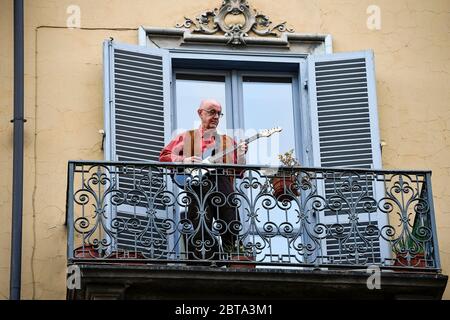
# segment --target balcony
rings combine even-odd
[[[441,299],[448,277],[441,274],[431,183],[429,171],[397,171],[354,169],[217,165],[213,166],[155,163],[105,162],[69,161],[67,200],[68,264],[81,270],[81,288],[67,290],[68,299],[87,299],[110,298],[119,299],[206,298],[346,298],[391,299],[414,298]],[[380,289],[369,290],[368,277],[380,274]]]

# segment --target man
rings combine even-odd
[[[232,221],[239,221],[239,214],[236,209],[229,205],[230,199],[225,198],[234,191],[233,184],[233,177],[213,173],[208,179],[209,184],[194,186],[184,189],[188,194],[189,204],[187,210],[187,217],[192,224],[192,229],[186,240],[187,244],[188,258],[193,260],[202,259],[220,259],[219,240],[215,235],[221,234],[222,244],[222,249],[233,248],[238,236],[237,231],[233,232],[231,224]],[[225,154],[218,163],[237,164],[245,164],[245,155],[248,149],[247,144],[243,143],[238,145],[231,137],[217,134],[217,127],[222,116],[222,107],[215,99],[202,100],[197,112],[202,124],[198,129],[185,132],[175,137],[160,153],[160,162],[202,163],[204,152],[212,150],[213,155],[236,147],[236,151]],[[214,196],[213,191],[224,196],[222,202],[216,204],[211,201]],[[213,228],[213,218],[216,222],[216,226],[221,226]]]

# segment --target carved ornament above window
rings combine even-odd
[[[223,0],[221,7],[219,9],[209,10],[196,17],[195,20],[190,18],[184,17],[185,20],[183,24],[177,23],[176,28],[185,28],[190,29],[193,27],[193,32],[211,35],[222,32],[228,40],[227,44],[234,45],[246,45],[245,38],[249,36],[249,32],[253,32],[260,36],[270,36],[279,37],[282,32],[294,32],[294,30],[286,27],[286,21],[273,26],[268,16],[257,12],[255,9],[251,10],[246,0]]]

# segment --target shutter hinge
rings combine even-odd
[[[111,51],[112,48],[114,39],[112,38],[114,37],[110,37],[108,41],[108,46]]]
[[[106,135],[105,131],[102,129],[101,129],[97,132],[102,135],[101,150],[104,151],[104,143]]]
[[[303,86],[306,91],[308,88],[308,80],[306,80],[303,82]]]
[[[385,140],[381,140],[380,145],[380,151],[383,152],[383,147],[387,145],[386,141]]]

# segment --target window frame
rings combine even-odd
[[[227,113],[232,113],[232,119],[227,115],[227,128],[236,128],[242,125],[242,85],[241,80],[243,75],[262,75],[282,77],[291,76],[292,78],[294,116],[295,146],[299,153],[297,156],[303,166],[313,166],[312,147],[312,132],[309,99],[306,84],[308,75],[307,64],[308,54],[269,52],[220,52],[213,50],[173,49],[168,49],[171,61],[172,70],[171,91],[171,127],[176,129],[176,98],[175,77],[177,73],[217,74],[222,75],[227,72],[231,72],[231,87],[236,89],[227,89],[226,95],[227,101],[231,98],[231,104],[227,104]],[[179,68],[178,65],[183,65],[185,61],[190,61],[189,68]],[[237,70],[238,64],[245,62],[245,68]],[[213,69],[204,62],[216,65]],[[266,69],[261,71],[261,65]],[[274,71],[279,69],[283,71]]]

